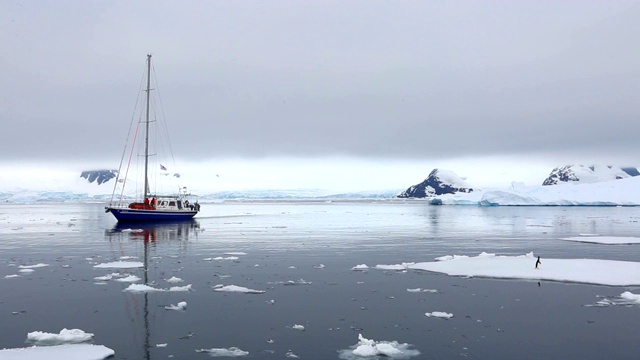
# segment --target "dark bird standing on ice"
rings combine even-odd
[[[538,269],[538,266],[541,264],[540,257],[539,255],[535,264],[535,269]]]

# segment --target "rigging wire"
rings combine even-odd
[[[143,74],[141,78],[138,93],[131,118],[129,127],[126,138],[124,147],[115,181],[110,201],[110,205],[112,204],[114,196],[115,196],[116,188],[119,182],[122,167],[132,129],[136,112],[140,98],[141,90],[143,86],[145,78],[145,73],[143,70]],[[122,199],[124,191],[124,185],[126,182],[126,174],[123,183],[122,190],[119,201],[122,202]],[[126,173],[128,173],[129,168],[127,167]],[[136,128],[136,135],[137,133],[137,126]]]
[[[173,174],[178,173],[169,135],[168,125],[166,121],[161,121],[162,128],[159,124],[157,127],[164,131],[164,138],[166,138],[169,153],[171,160],[171,165],[173,169],[176,169]],[[154,65],[152,63],[152,71],[153,79],[156,85],[156,89],[158,96],[158,102],[160,109],[160,118],[164,120],[166,117],[162,100],[162,98],[159,87],[159,83],[157,77]],[[178,184],[178,193],[180,190],[179,181],[175,180]]]

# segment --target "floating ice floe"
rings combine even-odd
[[[19,272],[24,273],[30,273],[36,271],[33,269],[28,268],[26,269],[20,269]]]
[[[143,268],[144,264],[141,262],[139,262],[115,261],[117,262],[102,263],[97,265],[94,265],[94,268],[117,268],[121,269],[136,268]]]
[[[159,288],[155,288],[151,286],[143,284],[132,284],[122,291],[133,292],[154,292],[167,291]]]
[[[133,275],[130,275],[125,277],[117,279],[114,281],[123,282],[136,282],[141,280],[142,279],[137,276]]]
[[[476,257],[460,256],[456,255],[437,258],[435,262],[425,262],[409,265],[407,269],[421,270],[442,273],[454,276],[483,277],[490,278],[536,280],[543,280],[617,286],[627,286],[640,285],[640,262],[588,259],[541,259],[541,264],[537,270],[535,266],[536,258],[532,253],[518,256],[500,256],[483,252]]]
[[[429,317],[433,317],[440,318],[448,319],[453,317],[453,314],[444,312],[435,311],[430,313],[425,313],[425,316]]]
[[[175,292],[182,292],[191,291],[192,289],[192,285],[190,284],[188,285],[182,286],[178,286],[170,287],[168,291]]]
[[[409,349],[412,345],[405,343],[399,343],[396,341],[376,341],[364,338],[360,333],[358,336],[359,342],[349,349],[339,350],[339,357],[342,359],[352,360],[366,358],[376,358],[379,356],[384,356],[393,359],[404,359],[420,355],[419,350]]]
[[[316,266],[314,266],[314,268],[319,269],[324,269],[325,267],[325,265],[324,264],[320,264]]]
[[[208,354],[213,357],[238,357],[245,356],[249,354],[249,352],[240,349],[236,347],[232,347],[228,348],[216,348],[206,349],[194,350],[197,352],[203,352]]]
[[[13,278],[20,277],[20,275],[18,274],[13,274],[11,275],[5,275],[4,278]]]
[[[187,306],[187,303],[183,301],[181,302],[180,302],[176,305],[171,304],[170,306],[165,306],[165,309],[170,310],[185,310]]]
[[[93,338],[94,334],[85,332],[79,329],[68,329],[64,328],[57,334],[38,331],[31,332],[27,334],[27,340],[36,345],[58,345],[67,343],[80,343],[89,341]]]
[[[227,285],[225,286],[220,284],[213,287],[213,290],[219,292],[234,292],[252,294],[261,294],[266,292],[262,290],[256,290],[234,285]]]
[[[165,291],[174,292],[183,292],[192,290],[192,285],[190,284],[185,286],[179,287],[171,287],[168,289],[156,288],[148,285],[142,284],[132,284],[122,291],[133,292],[161,292]]]
[[[628,291],[625,292],[621,294],[621,298],[637,304],[640,304],[640,294],[635,294]]]
[[[235,256],[229,256],[227,257],[216,257],[212,258],[212,260],[221,261],[230,261],[239,260],[239,257]]]
[[[430,293],[438,293],[438,290],[434,289],[428,289],[417,288],[413,289],[407,289],[408,292],[417,293],[425,292]]]
[[[170,283],[176,283],[184,281],[180,278],[174,276],[170,278],[165,280],[166,281]]]
[[[112,274],[108,274],[103,276],[94,277],[94,280],[99,281],[107,281],[112,279],[113,277],[113,275]]]
[[[139,257],[133,256],[122,256],[118,259],[121,260],[129,260],[136,259]]]
[[[413,263],[403,263],[399,265],[376,265],[375,268],[377,269],[386,270],[405,271],[406,271],[409,266],[415,264]]]
[[[247,255],[247,253],[243,252],[228,252],[223,254],[228,255],[240,256]]]
[[[156,344],[156,347],[158,347],[162,348],[167,347],[168,344],[166,343],[159,343],[161,344]]]
[[[116,354],[113,350],[102,345],[84,344],[64,344],[55,346],[35,346],[24,348],[4,349],[0,351],[0,359],[23,360],[45,359],[50,360],[94,360],[105,359]]]
[[[624,306],[635,305],[640,305],[640,294],[636,294],[626,291],[621,294],[619,299],[617,298],[612,299],[604,298],[598,301],[594,304],[584,305],[587,307],[604,307],[620,305]]]
[[[369,269],[369,267],[365,264],[361,264],[359,265],[353,266],[351,270],[358,271],[364,271]]]
[[[306,330],[305,329],[305,327],[303,325],[295,324],[292,327],[292,329],[302,331]]]
[[[43,267],[47,267],[50,265],[42,263],[37,263],[39,264],[29,265],[19,265],[18,267],[21,269],[31,269]]]
[[[295,280],[290,280],[284,283],[285,286],[300,285],[310,285],[313,283],[303,280],[305,279],[299,279],[301,280],[293,281]]]
[[[626,237],[604,236],[585,236],[583,235],[578,237],[574,237],[560,238],[560,240],[579,242],[599,244],[612,245],[625,245],[640,244],[640,238],[636,237]]]

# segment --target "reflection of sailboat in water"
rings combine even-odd
[[[197,237],[200,230],[198,221],[193,220],[174,222],[118,223],[111,229],[105,231],[105,236],[111,241],[126,241],[141,242],[143,246],[143,285],[154,286],[159,279],[149,280],[150,269],[149,264],[152,258],[151,253],[156,251],[158,246],[168,245],[172,243],[179,245],[178,250],[183,251],[190,237]],[[126,293],[127,305],[132,305],[132,321],[141,320],[143,325],[142,344],[135,343],[142,349],[144,354],[143,358],[147,360],[151,359],[151,350],[154,346],[151,342],[151,329],[158,327],[150,325],[152,320],[157,320],[155,311],[150,312],[149,309],[163,309],[158,306],[149,306],[150,296],[157,300],[160,294],[150,294],[146,291],[142,293]],[[139,301],[142,296],[142,302]]]

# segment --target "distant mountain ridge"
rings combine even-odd
[[[436,169],[432,170],[426,179],[422,182],[413,186],[396,196],[399,198],[422,198],[433,197],[445,194],[452,194],[460,192],[468,193],[473,192],[473,188],[455,173],[449,170],[440,169]]]
[[[594,165],[590,166],[578,165],[566,165],[568,166],[557,167],[553,169],[548,177],[542,183],[543,186],[556,185],[560,183],[578,182],[583,183],[592,183],[622,179],[640,175],[638,169],[634,167],[629,167],[621,168],[616,166],[606,165]]]

